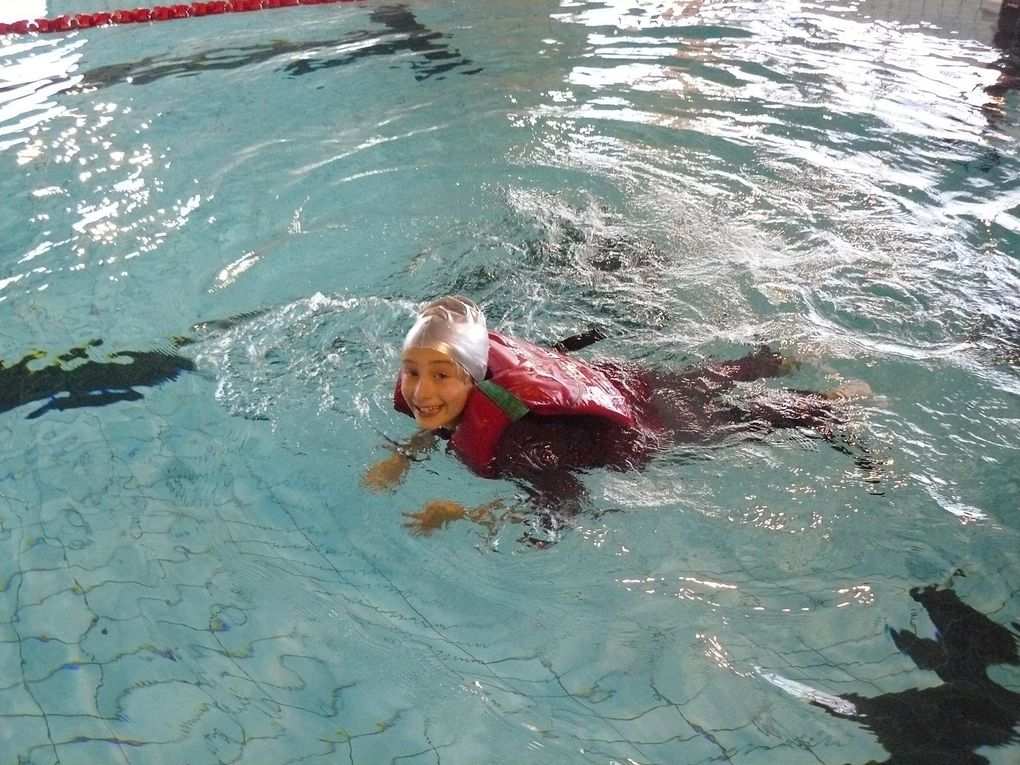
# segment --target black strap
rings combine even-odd
[[[564,354],[580,350],[601,340],[606,339],[607,336],[598,327],[592,327],[585,331],[571,336],[559,341],[552,346],[554,349]]]

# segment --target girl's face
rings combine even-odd
[[[424,429],[455,428],[474,386],[474,381],[450,356],[430,348],[408,348],[403,355],[400,378],[401,393],[413,412],[417,424]]]

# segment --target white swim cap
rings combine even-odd
[[[458,296],[448,296],[427,304],[421,310],[415,323],[407,335],[403,344],[403,351],[415,347],[432,349],[451,356],[477,383],[484,379],[487,371],[489,340],[484,315],[475,303],[466,298]]]

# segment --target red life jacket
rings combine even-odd
[[[626,427],[635,426],[636,414],[629,399],[604,370],[558,352],[518,339],[489,332],[488,378],[478,383],[468,398],[464,411],[450,441],[452,447],[469,468],[483,477],[493,477],[492,463],[502,434],[511,423],[530,413],[538,415],[588,415],[600,417]],[[394,396],[394,408],[410,416],[414,415],[401,392],[398,378]]]

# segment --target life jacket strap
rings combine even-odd
[[[522,401],[505,388],[490,380],[483,380],[477,383],[477,388],[488,398],[512,421],[516,421],[528,414],[530,410]]]

